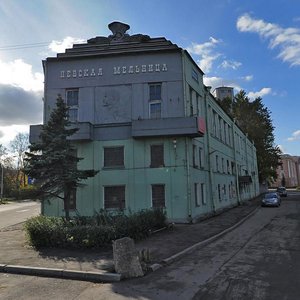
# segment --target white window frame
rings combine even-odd
[[[162,101],[160,100],[153,100],[149,102],[149,118],[152,119],[160,119],[162,114]],[[152,116],[151,110],[151,106],[154,105],[158,105],[156,104],[160,104],[160,111],[159,116]]]
[[[69,113],[69,121],[73,123],[79,122],[78,121],[79,113],[78,115],[79,109],[79,90],[78,88],[74,88],[72,89],[67,89],[65,92],[65,102],[68,108],[68,111],[75,111],[76,113],[76,117],[71,119]],[[78,94],[77,105],[68,105],[68,93],[70,92],[74,92],[75,90]]]

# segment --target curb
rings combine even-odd
[[[254,214],[256,213],[259,208],[260,207],[257,207],[242,219],[232,226],[222,231],[217,234],[195,244],[161,261],[161,263],[156,263],[149,266],[150,271],[153,272],[163,267],[164,266],[169,265],[175,261],[179,260],[179,259],[197,249],[201,247],[203,247],[219,238],[224,235],[235,229],[237,227],[243,223]]]
[[[121,281],[122,277],[119,273],[100,272],[86,271],[70,270],[54,268],[32,267],[28,266],[16,265],[12,265],[0,264],[0,272],[2,273],[19,274],[23,275],[40,276],[54,278],[59,278],[77,280],[87,281],[94,282],[104,282],[108,283]],[[257,207],[242,219],[232,226],[220,232],[181,251],[163,260],[159,263],[155,263],[149,266],[150,272],[154,272],[167,265],[169,265],[195,250],[208,244],[219,238],[224,235],[233,230],[244,222],[254,214],[255,214],[260,207]]]
[[[33,267],[18,265],[10,265],[0,264],[0,272],[4,273],[17,274],[36,276],[50,277],[55,278],[59,278],[77,280],[96,282],[117,282],[121,280],[121,275],[117,273],[96,272],[84,271],[71,270],[52,268]]]

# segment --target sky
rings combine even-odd
[[[0,0],[0,144],[8,147],[18,132],[29,132],[29,124],[41,124],[43,105],[43,75],[42,60],[48,57],[52,57],[77,43],[86,42],[88,38],[111,35],[107,25],[115,20],[130,24],[129,34],[146,34],[152,37],[165,37],[182,48],[187,50],[205,74],[204,83],[213,88],[220,86],[232,86],[236,93],[243,89],[251,100],[261,96],[264,105],[269,110],[274,127],[275,143],[284,153],[300,156],[300,92],[300,0],[188,0],[182,1],[164,0],[18,0]]]

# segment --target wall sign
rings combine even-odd
[[[164,64],[150,64],[124,66],[114,66],[111,70],[111,74],[114,75],[137,74],[141,73],[164,72],[168,71],[167,64],[163,63]],[[82,69],[62,70],[60,72],[60,78],[62,79],[79,78],[96,77],[103,76],[104,70],[103,72],[103,68],[80,68]]]

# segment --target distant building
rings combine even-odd
[[[169,220],[177,222],[189,222],[257,196],[259,191],[256,149],[254,145],[220,106],[203,82],[203,73],[188,52],[162,37],[154,38],[141,34],[130,35],[126,33],[130,26],[119,22],[113,22],[109,26],[113,34],[107,37],[95,37],[82,44],[78,44],[54,57],[47,58],[43,63],[45,78],[44,105],[44,124],[48,121],[51,111],[55,106],[57,95],[61,94],[69,107],[69,118],[80,130],[70,138],[77,147],[78,156],[84,158],[79,164],[79,168],[100,170],[96,176],[87,180],[86,185],[78,187],[72,202],[73,214],[92,215],[101,209],[112,210],[122,209],[126,212],[133,212],[151,207],[164,209]],[[45,215],[64,215],[64,204],[58,199],[53,199],[49,202],[43,203],[42,210]],[[41,125],[31,126],[30,142],[38,140]]]
[[[225,98],[230,98],[233,102],[234,96],[234,89],[233,87],[221,86],[223,87],[218,87],[213,91],[213,95],[214,95],[216,99],[223,100]]]
[[[280,186],[285,185],[285,187],[295,187],[300,186],[300,157],[298,156],[293,156],[286,154],[282,154],[280,160],[281,160],[281,164],[277,169],[277,179],[273,185],[276,187]]]

